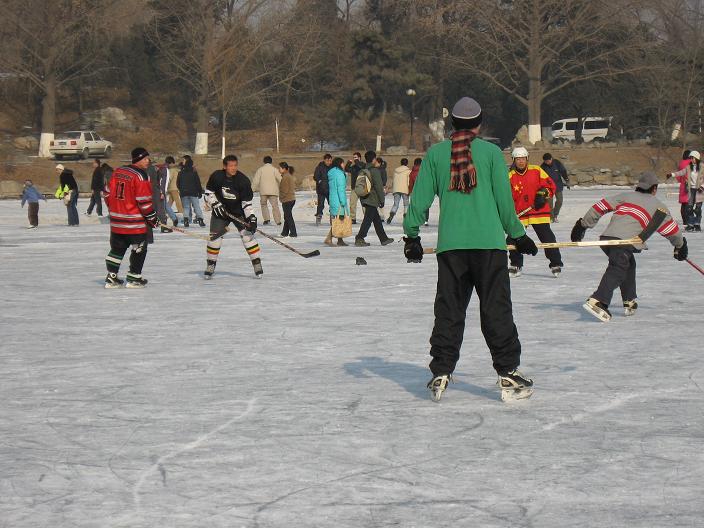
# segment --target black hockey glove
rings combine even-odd
[[[253,233],[256,232],[257,228],[257,220],[256,215],[252,214],[247,218],[247,230]]]
[[[216,201],[211,204],[211,208],[213,215],[219,218],[224,219],[228,218],[226,210],[223,204],[218,201]]]
[[[538,254],[538,249],[535,244],[533,240],[525,233],[524,235],[518,238],[514,242],[517,250],[522,254],[526,254],[534,256]]]
[[[343,221],[345,217],[344,213],[343,215],[338,215],[338,219],[341,221]]]
[[[683,261],[687,260],[688,256],[688,248],[686,238],[683,237],[683,245],[678,248],[674,248],[674,258],[679,261]]]
[[[571,242],[578,242],[583,239],[586,232],[586,228],[582,223],[581,217],[576,222],[571,232],[570,237]]]
[[[547,198],[549,195],[549,190],[543,187],[538,190],[536,194],[533,206],[533,209],[537,211],[541,209],[545,206],[547,202]]]
[[[406,257],[408,263],[421,263],[423,256],[423,248],[421,244],[421,237],[415,237],[414,238],[408,237],[404,237],[404,254]]]
[[[144,217],[146,221],[151,227],[156,228],[159,224],[159,220],[157,214],[153,211]]]

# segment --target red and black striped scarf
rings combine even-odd
[[[471,142],[476,138],[476,134],[468,130],[459,130],[451,133],[451,139],[452,143],[451,150],[450,180],[449,191],[457,191],[469,194],[477,185],[476,169],[472,161],[471,146]]]

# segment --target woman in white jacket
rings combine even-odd
[[[409,202],[409,178],[411,170],[408,166],[408,161],[407,157],[400,160],[401,165],[394,170],[392,188],[394,203],[386,222],[388,224],[390,224],[396,213],[398,211],[401,199],[403,199],[404,209],[404,217],[408,208]]]
[[[685,186],[689,193],[689,200],[687,206],[687,225],[684,231],[691,232],[701,232],[702,204],[704,200],[704,178],[700,164],[701,154],[697,151],[691,151],[689,155],[690,163],[680,170],[669,174],[668,177],[685,178]]]

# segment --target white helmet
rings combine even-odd
[[[511,155],[513,159],[520,158],[528,158],[529,154],[526,148],[521,146],[519,146],[514,148]]]
[[[689,155],[691,157],[693,157],[699,161],[700,159],[701,161],[701,156],[699,152],[695,150],[692,150]]]

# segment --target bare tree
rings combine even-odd
[[[483,77],[499,88],[512,95],[527,108],[530,142],[541,140],[541,105],[544,99],[552,94],[581,81],[606,78],[636,71],[643,65],[634,66],[628,60],[643,44],[637,29],[636,3],[628,0],[456,0],[419,0],[420,8],[432,15],[426,18],[428,30],[439,31],[457,41],[456,52],[445,58],[450,64]]]
[[[0,54],[0,67],[30,81],[42,95],[41,136],[39,150],[39,157],[49,157],[49,146],[54,136],[58,91],[67,84],[94,74],[104,57],[106,26],[102,14],[111,2],[94,0],[57,0],[49,2],[42,0],[6,0],[3,10],[3,23],[0,29],[0,38],[8,51]]]

